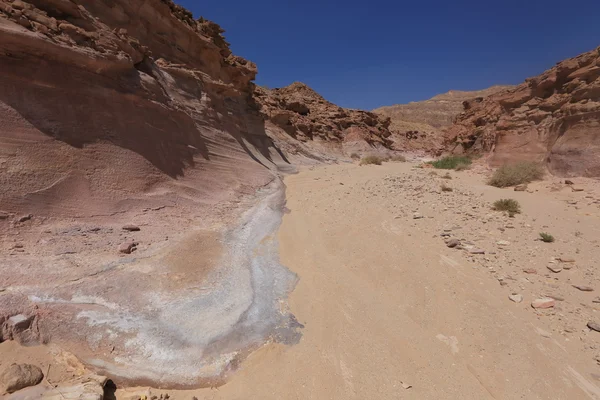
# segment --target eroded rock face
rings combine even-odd
[[[516,87],[490,96],[479,102],[465,102],[465,111],[459,115],[447,134],[447,143],[454,152],[481,153],[491,152],[490,163],[495,165],[522,160],[545,162],[552,173],[562,176],[600,176],[600,47],[580,56],[560,62],[556,66]]]
[[[39,384],[43,378],[43,373],[38,366],[27,364],[12,364],[0,374],[0,393],[6,392],[8,393],[12,393],[21,389]]]
[[[320,141],[327,142],[341,151],[362,150],[374,147],[385,150],[391,148],[393,142],[388,138],[392,135],[389,129],[390,119],[371,112],[347,109],[335,105],[329,102],[305,84],[296,82],[288,86],[272,90],[256,87],[254,94],[264,118],[284,131],[293,138],[302,142]]]

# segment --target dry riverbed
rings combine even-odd
[[[587,327],[590,322],[600,323],[599,306],[600,277],[595,264],[600,258],[600,187],[596,181],[574,178],[575,185],[566,185],[558,177],[529,185],[527,192],[493,188],[484,184],[485,174],[472,171],[450,172],[451,179],[444,178],[445,171],[416,168],[412,163],[387,163],[381,166],[336,165],[309,169],[285,178],[288,214],[284,216],[278,235],[281,262],[300,278],[289,298],[289,310],[304,327],[298,345],[268,344],[255,351],[223,387],[186,391],[140,388],[118,389],[117,398],[168,396],[172,399],[429,399],[600,399],[600,333]],[[518,199],[523,211],[513,218],[491,209],[491,204],[502,197]],[[556,239],[552,244],[539,241],[539,232],[550,232]],[[547,308],[532,308],[541,301]],[[443,184],[453,191],[441,190]]]

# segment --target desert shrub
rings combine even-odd
[[[548,243],[554,242],[555,240],[555,238],[550,234],[544,232],[540,232],[539,235],[542,241]]]
[[[444,192],[452,192],[453,190],[454,189],[444,184],[441,185],[441,190]]]
[[[520,204],[516,200],[512,199],[501,199],[493,202],[493,209],[499,211],[507,211],[510,217],[512,217],[516,214],[521,212]]]
[[[395,162],[405,162],[407,161],[405,157],[402,155],[395,155],[390,157],[390,161]]]
[[[350,155],[351,159],[357,160],[360,159],[360,155],[357,153],[353,153]]]
[[[466,164],[463,163],[459,164],[455,167],[456,172],[457,171],[460,171],[467,170],[471,169],[471,165],[470,164]]]
[[[369,164],[377,165],[381,165],[383,161],[381,157],[373,155],[369,155],[362,158],[359,165],[371,165]]]
[[[543,178],[544,174],[543,168],[540,164],[532,162],[517,162],[519,163],[505,165],[497,169],[489,180],[487,184],[497,187],[505,187],[514,186],[531,182]]]
[[[464,164],[469,165],[471,164],[471,160],[469,157],[461,156],[447,156],[432,162],[431,163],[433,167],[439,169],[456,169],[458,165]]]

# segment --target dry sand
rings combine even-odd
[[[157,395],[169,393],[172,399],[345,399],[600,399],[596,360],[600,334],[585,327],[596,314],[595,292],[582,292],[572,287],[573,283],[600,287],[594,262],[598,260],[599,216],[597,182],[580,179],[575,183],[585,191],[574,192],[557,178],[531,185],[530,193],[486,187],[482,173],[451,171],[452,180],[440,178],[445,172],[417,169],[406,163],[375,166],[338,165],[311,169],[286,178],[288,213],[279,231],[281,262],[301,278],[289,299],[290,309],[304,326],[300,343],[289,347],[281,344],[266,345],[251,355],[227,384],[218,388],[189,391],[173,391],[139,388],[117,391],[118,399],[136,394]],[[491,201],[507,197],[518,199],[524,211],[515,218],[490,210]],[[486,250],[485,254],[471,255],[468,250],[447,248],[441,233],[460,239],[467,248]],[[557,299],[554,309],[533,310],[531,300],[551,294]],[[537,241],[539,231],[549,231],[557,237],[555,244]],[[520,304],[507,299],[511,293],[520,293],[524,299]],[[546,266],[564,266],[560,273],[549,272]],[[440,191],[442,182],[454,189],[451,193]],[[576,262],[560,263],[560,257]]]
[[[387,163],[382,166],[335,165],[308,169],[285,178],[288,210],[278,234],[281,263],[300,278],[288,301],[273,299],[269,291],[256,287],[255,293],[268,295],[259,305],[279,301],[281,316],[294,315],[303,326],[300,338],[283,336],[253,352],[223,386],[194,390],[168,390],[143,387],[117,389],[117,400],[169,394],[171,399],[388,399],[600,399],[598,366],[600,334],[585,327],[589,321],[597,321],[599,277],[595,264],[600,257],[600,189],[596,180],[574,179],[576,191],[557,177],[531,184],[525,193],[485,186],[485,171],[450,172],[451,179],[443,179],[445,172],[417,168],[412,163]],[[12,341],[0,344],[0,370],[14,362],[30,362],[50,370],[51,384],[84,379],[88,372],[73,356],[53,346],[21,348]],[[268,233],[277,227],[278,218],[266,218],[272,224],[239,231],[248,240],[226,240],[230,243],[258,241],[269,251],[257,251],[250,262],[257,276],[272,276],[269,287],[287,290],[286,275],[279,275],[273,238]],[[182,242],[189,257],[208,257],[204,263],[190,265],[181,254],[165,252],[164,261],[181,266],[177,276],[203,280],[221,251],[220,243],[210,235],[199,238],[202,248],[193,240]],[[491,210],[491,202],[501,198],[517,198],[523,211],[514,218]],[[533,310],[531,301],[547,296],[555,298],[553,309]],[[281,211],[277,200],[260,208],[268,215]],[[557,241],[548,244],[537,240],[540,231],[552,233]],[[464,248],[447,248],[445,240],[458,239]],[[507,296],[521,294],[523,301],[515,304]],[[240,224],[246,227],[257,226],[253,218]],[[276,323],[295,325],[294,317]],[[197,358],[191,354],[181,365],[185,366]],[[581,291],[573,286],[588,286],[595,291]],[[441,191],[442,184],[454,189],[449,192]],[[275,336],[287,331],[275,329]]]

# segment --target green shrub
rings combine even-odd
[[[497,187],[505,187],[514,186],[531,182],[535,180],[543,179],[544,173],[543,169],[540,164],[532,162],[519,162],[514,164],[505,165],[497,169],[489,180],[487,184]]]
[[[471,158],[464,156],[447,156],[435,161],[431,162],[434,168],[441,169],[456,169],[459,165],[463,164],[470,165],[471,163]]]
[[[369,164],[377,165],[381,165],[383,161],[381,157],[373,155],[369,155],[362,158],[359,165],[371,165]]]
[[[512,217],[516,214],[521,212],[520,204],[516,200],[512,199],[501,199],[494,202],[492,209],[498,211],[507,211],[510,217]]]
[[[542,233],[539,233],[540,237],[543,242],[550,243],[555,241],[555,238],[550,234],[544,232],[540,232]]]

